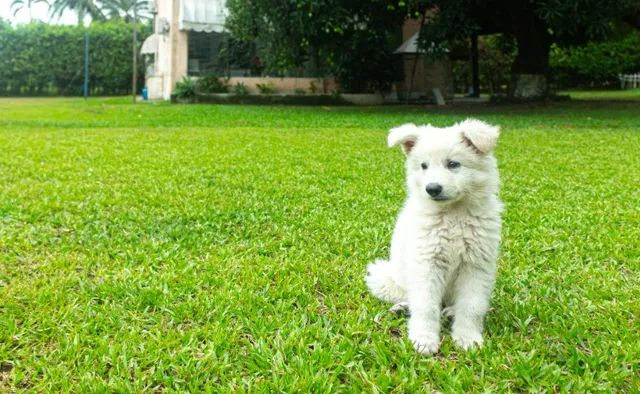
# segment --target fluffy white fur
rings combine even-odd
[[[400,145],[406,155],[406,168],[408,196],[398,218],[392,238],[389,260],[378,260],[368,266],[366,282],[373,295],[384,301],[396,304],[394,308],[405,305],[409,308],[408,336],[417,351],[426,354],[436,353],[440,344],[440,318],[443,311],[453,317],[452,338],[458,346],[468,349],[482,344],[483,319],[489,308],[490,298],[494,285],[501,230],[501,212],[503,207],[498,197],[499,179],[496,160],[492,153],[499,134],[498,128],[477,120],[467,120],[447,128],[406,124],[391,130],[388,137],[389,146]],[[441,185],[441,193],[434,197],[427,192],[427,185]]]

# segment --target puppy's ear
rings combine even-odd
[[[418,128],[415,124],[409,123],[391,129],[389,133],[387,142],[389,147],[392,147],[397,145],[401,145],[403,151],[407,156],[415,145],[417,141],[418,137]]]
[[[491,125],[476,119],[468,119],[456,125],[462,132],[463,142],[479,153],[485,154],[490,152],[495,148],[499,134],[499,127]]]

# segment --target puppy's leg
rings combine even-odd
[[[440,344],[440,326],[441,304],[444,292],[444,273],[434,264],[421,264],[412,269],[412,278],[408,279],[408,298],[410,315],[408,323],[408,336],[417,351],[423,354],[431,354],[437,352]]]
[[[452,337],[457,345],[466,350],[475,347],[480,347],[483,342],[482,334],[484,317],[489,308],[490,298],[494,286],[495,278],[495,269],[492,267],[482,267],[465,264],[461,269],[454,285],[454,297],[451,309],[453,316],[452,333]]]

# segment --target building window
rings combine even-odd
[[[197,76],[207,74],[223,74],[226,68],[226,64],[221,64],[220,57],[220,50],[226,37],[226,33],[212,33],[189,31],[188,34],[188,75],[193,76]]]
[[[232,38],[226,33],[212,33],[188,31],[188,75],[193,76],[197,76],[211,74],[222,76],[236,77],[241,76],[260,76],[263,68],[260,59],[256,54],[254,44],[236,40]]]

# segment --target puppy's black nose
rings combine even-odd
[[[426,185],[426,191],[430,196],[435,197],[439,195],[442,191],[443,189],[441,185],[436,183],[430,183]]]

